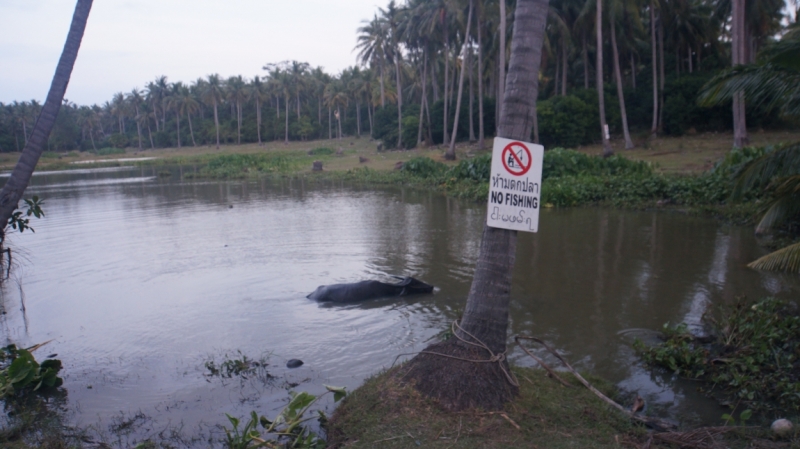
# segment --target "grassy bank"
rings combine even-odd
[[[569,389],[546,377],[543,370],[515,368],[515,374],[520,380],[520,396],[501,413],[486,413],[479,411],[456,413],[445,412],[434,402],[420,395],[413,387],[401,383],[395,375],[396,370],[383,373],[367,380],[362,386],[347,397],[335,412],[329,426],[329,443],[335,447],[362,448],[405,448],[417,446],[439,448],[501,448],[518,447],[565,448],[616,448],[625,443],[644,442],[643,432],[631,425],[627,418],[613,411],[586,389],[574,387]],[[608,394],[613,394],[612,388],[597,379],[591,380]]]
[[[435,402],[420,395],[412,386],[402,383],[395,369],[374,376],[346,398],[336,410],[329,424],[328,448],[400,448],[419,447],[442,448],[635,448],[710,447],[745,448],[759,447],[788,448],[798,442],[770,440],[764,429],[711,428],[707,430],[719,446],[701,445],[672,445],[670,441],[692,442],[695,435],[683,432],[649,433],[642,427],[633,425],[626,416],[611,408],[577,382],[572,375],[564,374],[564,379],[576,386],[567,388],[547,376],[544,370],[525,368],[512,368],[520,383],[520,396],[499,412],[484,412],[480,410],[452,413],[442,410]],[[612,386],[602,380],[588,377],[596,388],[613,397],[615,392]]]

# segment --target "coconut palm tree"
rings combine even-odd
[[[262,110],[261,106],[264,100],[270,99],[266,84],[261,79],[257,74],[253,79],[253,80],[248,89],[249,97],[255,101],[257,122],[257,134],[259,147],[262,143],[261,136],[262,114]]]
[[[596,86],[598,94],[598,100],[603,151],[603,157],[608,157],[614,154],[610,145],[608,133],[608,127],[605,114],[605,106],[603,84],[603,62],[602,11],[602,0],[596,0],[596,20],[595,24],[596,30]]]
[[[338,139],[342,139],[341,116],[341,108],[347,106],[348,98],[346,87],[340,79],[334,79],[326,86],[325,93],[325,105],[331,110],[335,110],[335,117],[338,123]]]
[[[216,130],[216,148],[219,149],[219,135],[218,104],[221,103],[224,95],[224,87],[219,75],[217,74],[211,74],[213,75],[208,75],[207,80],[201,93],[201,97],[206,104],[213,105],[215,126]]]
[[[67,38],[46,99],[30,137],[8,180],[0,192],[0,222],[7,223],[16,208],[29,182],[39,158],[46,147],[50,133],[56,121],[78,52],[92,5],[92,0],[78,0],[75,9]],[[5,226],[0,231],[0,243],[5,238]]]
[[[761,61],[756,64],[736,67],[723,72],[715,77],[705,86],[699,98],[700,105],[711,106],[743,94],[754,104],[763,104],[770,108],[777,108],[783,117],[794,120],[800,120],[800,27],[796,23],[781,40],[765,50]],[[756,228],[756,233],[766,233],[787,222],[800,220],[800,142],[768,153],[748,164],[739,175],[732,195],[733,199],[739,199],[748,191],[776,186],[771,201],[767,204],[766,211]],[[800,272],[800,242],[764,256],[749,265],[753,268],[767,270]]]
[[[403,148],[402,137],[402,114],[403,96],[402,91],[401,68],[402,52],[400,46],[400,38],[398,28],[403,14],[407,11],[397,6],[395,0],[391,0],[385,9],[379,8],[382,18],[387,25],[389,33],[389,41],[390,45],[387,49],[386,55],[395,66],[396,76],[396,89],[398,117],[398,137],[397,148]]]
[[[478,261],[463,316],[454,338],[429,346],[406,365],[404,377],[421,392],[438,400],[440,404],[450,409],[477,407],[490,410],[502,409],[504,404],[518,393],[518,385],[508,374],[508,365],[505,359],[511,284],[516,248],[516,232],[484,226]],[[533,121],[534,101],[537,95],[539,68],[548,4],[547,0],[518,0],[515,12],[508,80],[504,96],[498,136],[524,141],[529,138]],[[491,356],[493,363],[476,363],[455,358],[486,362]]]
[[[142,106],[144,102],[144,98],[141,91],[137,88],[134,88],[127,96],[128,104],[133,107],[135,112],[135,116],[134,117],[137,125],[138,147],[139,150],[142,150],[142,145],[141,124],[139,120],[140,114],[140,106]]]
[[[385,64],[387,60],[387,48],[389,45],[389,30],[386,22],[383,18],[379,18],[376,14],[370,22],[363,21],[364,25],[358,28],[358,33],[356,49],[359,50],[358,56],[361,64],[365,65],[377,63],[379,76],[381,107],[385,107],[386,98],[385,89]]]
[[[456,160],[455,148],[455,144],[461,104],[465,74],[466,70],[468,70],[467,66],[462,61],[462,67],[459,82],[458,93],[454,119],[453,130],[449,147],[445,155],[445,159],[450,160]],[[470,34],[470,29],[473,11],[473,2],[470,0],[469,5],[468,17],[464,34],[464,39],[462,49],[462,56],[466,62],[467,56],[467,48],[469,44]]]
[[[226,83],[225,95],[227,100],[235,106],[237,121],[237,144],[241,144],[242,105],[249,98],[249,93],[247,84],[241,75],[229,77]]]

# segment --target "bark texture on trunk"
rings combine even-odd
[[[628,125],[625,101],[622,84],[622,79],[619,58],[615,27],[613,21],[611,24],[611,36],[614,64],[614,68],[616,81],[616,85],[620,107],[623,132],[625,143],[625,149],[632,149],[634,146],[630,136]]]
[[[653,112],[651,130],[651,137],[654,138],[657,136],[658,128],[658,111],[659,107],[658,98],[658,77],[656,34],[655,13],[655,5],[654,0],[650,0],[650,20],[651,42],[652,60],[651,64],[652,68]]]
[[[596,40],[597,44],[596,55],[596,86],[598,94],[601,134],[603,149],[602,157],[607,157],[613,155],[613,151],[608,138],[607,130],[608,126],[606,121],[603,85],[603,49],[602,26],[602,0],[597,0],[596,5]]]
[[[478,52],[477,68],[478,88],[478,107],[479,121],[478,125],[479,129],[478,134],[478,148],[482,150],[484,147],[485,131],[484,133],[483,90],[483,70],[482,47],[482,2],[478,2],[476,14],[476,18],[477,24],[476,29],[478,44],[477,52]]]
[[[518,393],[518,387],[508,380],[503,369],[508,369],[508,364],[503,360],[498,363],[477,363],[430,354],[444,354],[471,360],[485,360],[489,358],[487,350],[463,343],[459,338],[452,338],[444,342],[431,345],[404,367],[400,375],[414,383],[417,389],[428,396],[438,399],[442,406],[451,410],[479,407],[488,410],[497,410]],[[496,355],[505,353],[508,325],[511,279],[515,258],[517,232],[485,226],[475,273],[460,328],[456,333],[458,337],[472,342],[472,335],[484,344]],[[548,4],[548,0],[517,0],[510,61],[498,136],[521,140],[529,140],[534,119],[534,108],[538,87],[538,75]]]
[[[0,244],[4,238],[6,224],[16,208],[29,182],[36,165],[47,144],[48,140],[61,106],[78,53],[92,4],[92,0],[78,0],[74,12],[67,38],[60,58],[45,102],[34,125],[32,132],[8,180],[0,192],[0,221],[2,225],[0,229]]]
[[[748,63],[745,23],[745,0],[732,0],[731,44],[732,54],[732,65],[735,66]],[[740,148],[746,146],[749,142],[746,129],[745,108],[745,100],[743,92],[737,92],[733,97],[733,116],[734,138],[733,147]]]

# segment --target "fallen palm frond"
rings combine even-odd
[[[735,427],[704,427],[685,432],[668,432],[654,433],[653,437],[664,442],[677,445],[683,448],[702,449],[724,449],[729,447],[719,440],[719,437],[726,433],[736,429]]]

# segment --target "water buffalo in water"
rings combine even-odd
[[[406,277],[402,278],[398,277],[401,282],[394,284],[386,283],[372,280],[346,284],[336,284],[318,287],[315,291],[307,296],[307,298],[324,302],[354,302],[385,297],[402,296],[425,293],[431,293],[434,287],[430,285],[410,277]]]

